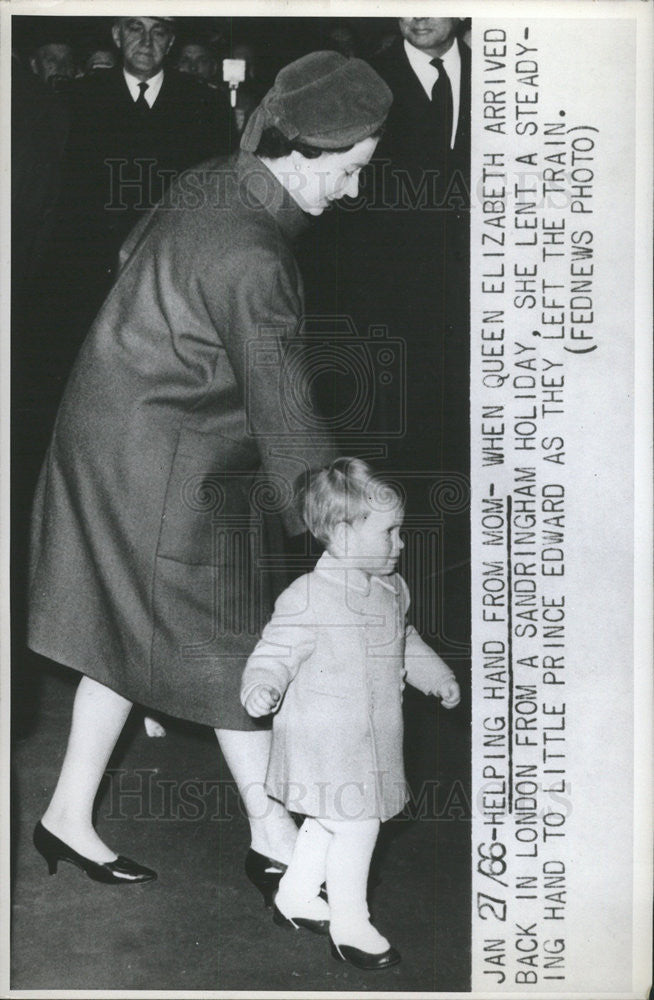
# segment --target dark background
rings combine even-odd
[[[207,37],[214,38],[220,56],[227,56],[231,46],[246,41],[254,45],[262,57],[264,74],[270,83],[281,67],[310,51],[326,47],[333,29],[343,25],[353,31],[359,46],[361,58],[372,56],[383,36],[397,31],[397,22],[395,18],[259,17],[177,17],[175,23],[176,45],[190,33],[195,34],[199,28]],[[12,18],[12,46],[21,54],[26,54],[36,39],[42,35],[43,21],[49,22],[48,33],[54,28],[70,41],[80,56],[104,45],[112,45],[111,32],[113,17],[40,17],[17,15]],[[174,58],[174,48],[170,56]]]

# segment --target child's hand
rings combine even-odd
[[[246,699],[245,706],[247,712],[253,717],[259,717],[267,715],[276,710],[279,704],[281,696],[278,690],[263,685],[259,685],[252,690]]]
[[[445,708],[449,709],[457,706],[460,701],[460,691],[458,683],[454,679],[450,679],[442,684],[440,688],[441,703]]]

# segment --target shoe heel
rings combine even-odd
[[[277,925],[284,928],[289,929],[291,928],[297,930],[299,929],[298,925],[290,918],[286,918],[280,911],[277,906],[273,906],[273,922]]]
[[[52,845],[46,843],[47,838],[46,836],[47,832],[38,823],[33,836],[33,842],[36,849],[46,862],[51,876],[57,873],[58,869],[58,862],[60,858],[57,852],[52,849]]]
[[[264,907],[268,909],[272,908],[274,896],[287,865],[275,861],[250,849],[245,859],[245,872],[248,879],[261,894],[263,898]],[[265,869],[272,868],[277,870],[270,871]]]
[[[386,969],[398,964],[401,960],[401,954],[391,946],[383,953],[369,953],[350,945],[343,944],[341,949],[330,936],[331,950],[332,956],[336,959],[349,964],[364,971],[376,971]]]
[[[269,909],[273,908],[273,901],[277,888],[277,884],[271,884],[267,885],[261,885],[258,887],[263,897],[264,908]]]

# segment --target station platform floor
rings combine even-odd
[[[449,713],[421,695],[405,695],[407,715],[406,765],[414,796],[407,814],[384,824],[374,861],[378,882],[369,901],[374,921],[404,956],[401,964],[383,972],[365,973],[331,958],[326,937],[279,928],[242,870],[249,834],[235,789],[210,729],[166,719],[167,737],[155,740],[145,734],[140,710],[134,709],[98,797],[97,824],[102,837],[120,852],[157,870],[159,880],[142,886],[108,886],[93,882],[74,866],[62,862],[55,877],[32,845],[32,831],[54,787],[64,749],[77,675],[40,659],[31,664],[23,686],[31,703],[16,728],[12,765],[12,926],[11,987],[18,990],[141,991],[228,991],[437,992],[449,994],[470,989],[470,898],[469,705]]]

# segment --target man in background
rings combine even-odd
[[[459,18],[399,18],[396,40],[371,62],[393,92],[393,104],[373,161],[362,178],[360,198],[326,217],[321,261],[306,269],[307,298],[316,313],[350,315],[361,341],[372,326],[386,331],[390,349],[386,369],[372,372],[371,383],[362,389],[370,403],[367,428],[353,443],[344,438],[341,447],[367,457],[404,482],[407,495],[407,532],[414,525],[414,547],[407,544],[405,569],[412,577],[413,590],[423,595],[421,608],[417,601],[413,610],[419,630],[428,637],[441,655],[465,658],[469,645],[469,349],[470,49],[457,37],[463,26]],[[341,416],[355,399],[356,373],[333,374],[323,407]],[[383,447],[384,457],[368,449]],[[444,510],[441,498],[449,498]]]
[[[119,248],[136,221],[161,198],[170,182],[179,172],[224,150],[226,123],[219,121],[213,96],[193,78],[167,66],[165,61],[174,40],[174,19],[161,17],[120,17],[113,23],[112,36],[119,55],[118,66],[85,76],[77,82],[72,103],[72,126],[65,159],[61,214],[61,241],[54,251],[61,262],[58,278],[62,313],[75,349],[113,281]]]
[[[185,36],[180,45],[176,61],[176,67],[180,72],[189,74],[203,81],[214,90],[218,84],[218,60],[216,55],[212,50],[211,44],[198,34]]]
[[[402,297],[389,295],[387,316],[399,336],[405,338],[412,400],[408,399],[407,438],[402,444],[402,453],[416,454],[418,447],[431,468],[451,468],[451,460],[465,443],[456,432],[467,400],[468,361],[470,109],[470,50],[457,37],[459,18],[399,18],[400,38],[373,64],[392,89],[394,99],[385,132],[380,142],[370,179],[364,225],[375,231],[376,272],[387,275],[390,283],[403,289]],[[426,437],[432,441],[435,449],[425,454]]]
[[[91,49],[86,58],[84,64],[84,75],[88,75],[94,73],[112,69],[117,65],[117,58],[115,52],[111,48],[100,46]]]
[[[68,40],[56,34],[49,40],[43,39],[32,52],[29,59],[29,64],[32,71],[41,81],[56,90],[62,85],[73,79],[76,74],[75,58],[72,46]]]
[[[460,18],[399,18],[400,35],[392,46],[372,63],[393,91],[393,102],[386,128],[378,147],[363,222],[376,253],[366,270],[367,308],[406,346],[405,434],[390,445],[390,466],[421,474],[416,478],[408,477],[408,509],[419,520],[441,522],[437,573],[430,564],[415,570],[426,577],[415,589],[424,591],[428,605],[438,606],[438,637],[435,645],[443,655],[464,656],[469,640],[469,514],[466,498],[469,469],[469,225],[470,203],[470,49],[458,37],[463,26]],[[434,483],[463,496],[459,511],[434,509],[434,497],[418,486],[432,474]]]

